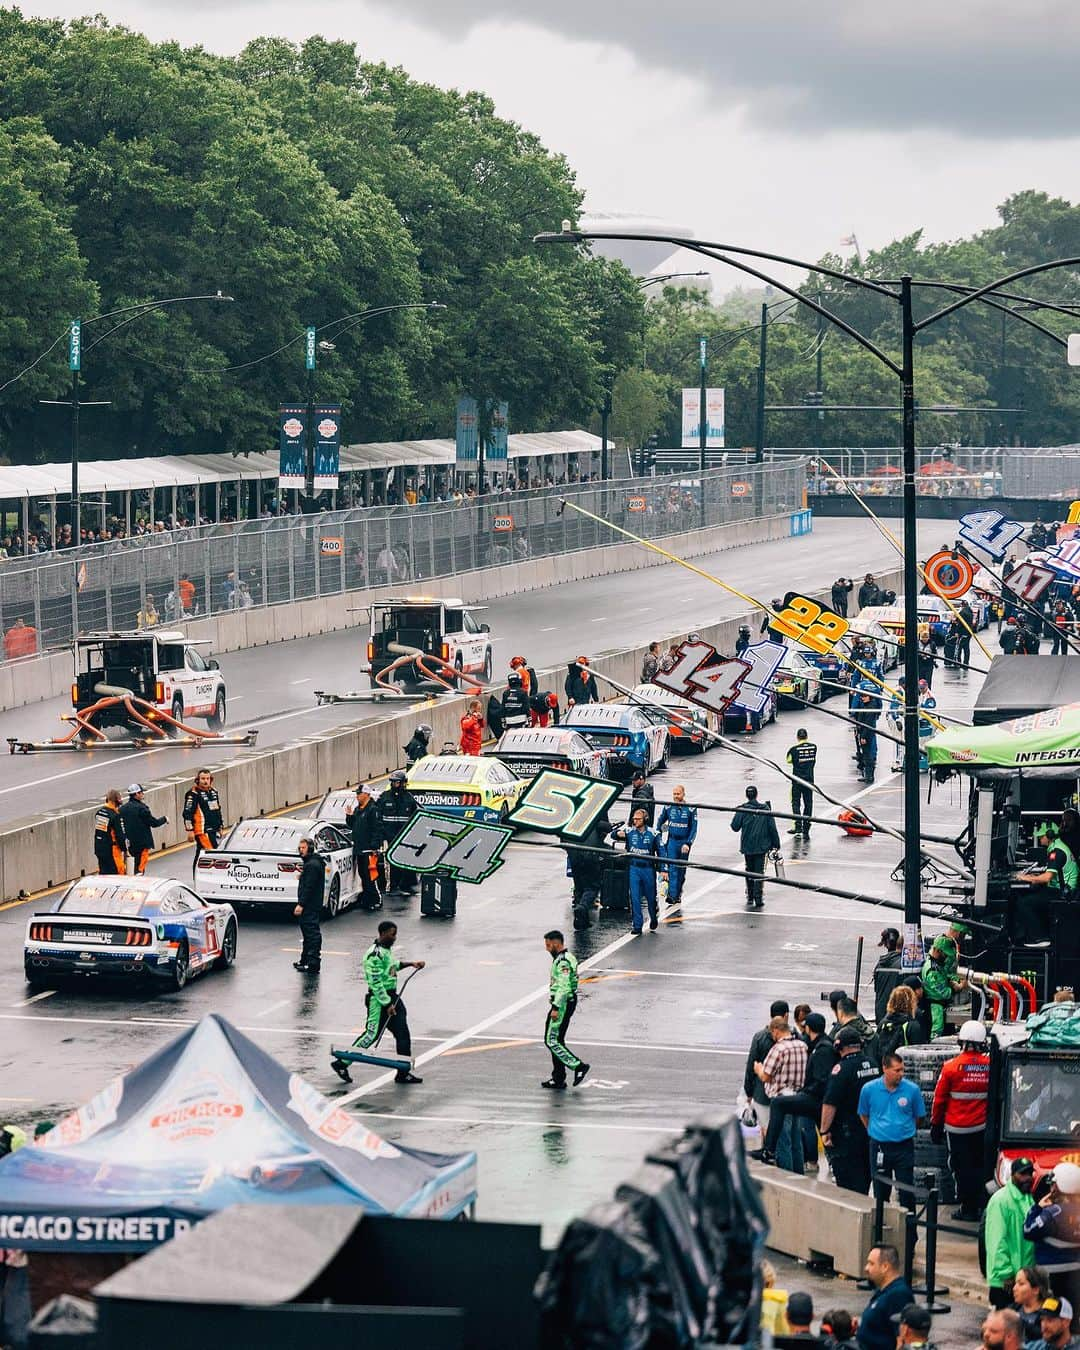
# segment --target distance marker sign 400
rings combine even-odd
[[[421,873],[445,871],[459,881],[479,884],[504,864],[502,854],[514,831],[506,826],[475,823],[466,823],[426,812],[420,812],[411,819],[389,848],[387,855],[390,862],[403,870]]]

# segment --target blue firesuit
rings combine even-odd
[[[667,836],[660,846],[660,856],[665,858],[687,860],[690,848],[696,839],[698,824],[697,810],[691,807],[674,803],[663,808],[657,823],[658,832],[667,826]],[[680,899],[686,873],[684,867],[669,867],[667,868],[668,884],[668,902],[675,905]]]
[[[619,828],[618,836],[626,839],[626,852],[630,855],[629,884],[633,930],[640,932],[643,926],[643,902],[647,903],[650,919],[655,922],[658,917],[656,891],[656,864],[653,860],[660,852],[660,836],[656,831],[646,826],[640,830],[632,827]]]

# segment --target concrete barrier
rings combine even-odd
[[[768,1247],[801,1260],[819,1262],[830,1259],[834,1272],[854,1278],[863,1276],[866,1257],[874,1242],[873,1227],[875,1204],[873,1199],[816,1179],[768,1166],[750,1164],[751,1175],[759,1187],[763,1204],[769,1220]],[[898,1205],[886,1204],[883,1241],[903,1250],[903,1211]]]
[[[455,576],[414,580],[393,586],[351,591],[258,609],[225,612],[176,625],[193,638],[210,642],[213,653],[222,654],[359,626],[364,612],[376,596],[422,592],[440,596],[459,596],[470,603],[541,589],[566,582],[664,564],[666,560],[629,542],[459,573]],[[72,677],[71,652],[65,651],[0,665],[0,712],[68,694]],[[657,541],[664,547],[690,558],[719,550],[789,537],[790,513],[685,532]]]
[[[215,765],[209,745],[205,765],[213,770],[226,822],[310,800],[334,787],[381,776],[404,763],[403,748],[417,722],[425,721],[433,727],[431,743],[436,752],[445,741],[457,742],[468,694],[387,713],[385,717],[334,729],[272,749],[242,752],[226,763]],[[93,818],[98,802],[87,802],[27,820],[12,822],[0,832],[0,894],[10,899],[22,892],[33,893],[95,869],[92,848]],[[170,821],[157,835],[162,847],[180,843],[186,838],[181,817],[183,796],[195,770],[145,785],[154,803],[163,802]],[[636,685],[647,648],[641,646],[589,655],[593,670],[629,686]],[[760,623],[760,612],[738,614],[698,629],[704,639],[722,651],[732,651],[740,624],[749,623],[755,632]],[[541,688],[556,692],[562,702],[565,664],[538,671]],[[900,573],[885,573],[878,580],[885,587],[896,588]],[[670,645],[687,636],[685,632],[657,636],[662,645]],[[606,697],[618,697],[613,688],[600,681],[600,693]],[[828,602],[827,593],[810,590],[810,598]],[[124,780],[119,761],[116,782]]]

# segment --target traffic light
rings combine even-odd
[[[818,389],[804,394],[803,401],[804,406],[817,407],[821,407],[824,402],[824,393]]]

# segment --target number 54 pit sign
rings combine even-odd
[[[427,812],[419,812],[408,824],[390,846],[387,855],[389,861],[401,869],[420,873],[445,872],[458,881],[479,884],[504,864],[503,852],[513,833],[511,827],[462,822]]]

